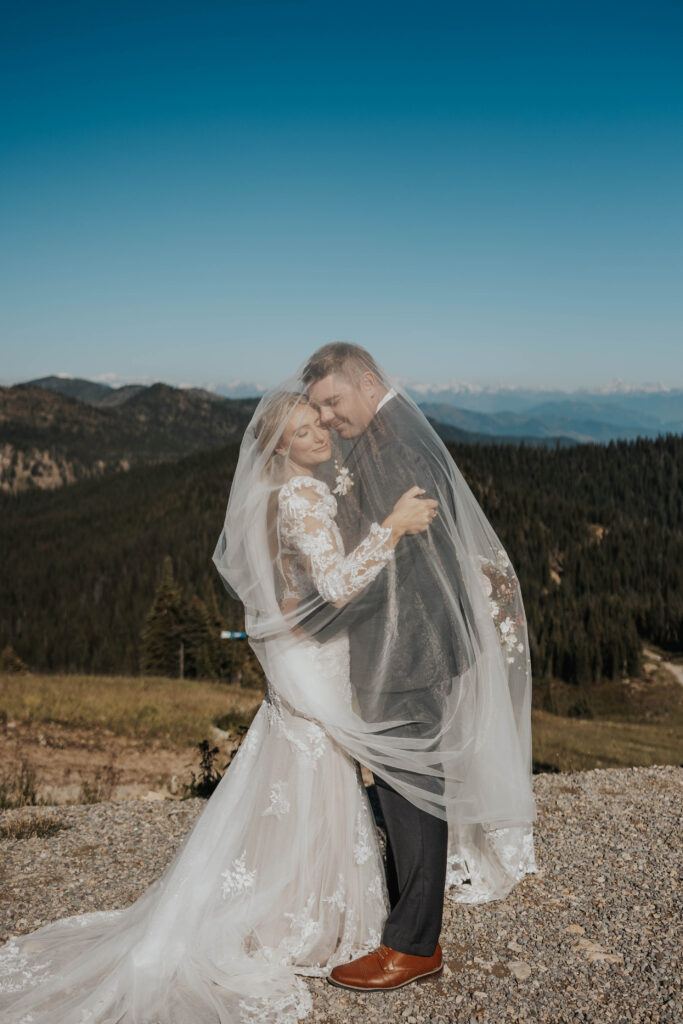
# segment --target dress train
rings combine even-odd
[[[310,1011],[310,995],[300,975],[319,976],[378,945],[388,905],[384,872],[372,812],[358,766],[316,723],[289,712],[272,693],[263,702],[232,763],[161,877],[126,909],[73,915],[12,939],[0,948],[0,1019],[7,1024],[291,1024]]]

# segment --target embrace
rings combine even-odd
[[[531,782],[531,673],[526,622],[518,579],[505,551],[444,444],[411,398],[364,349],[341,341],[320,348],[292,377],[263,396],[245,433],[213,562],[230,594],[244,603],[246,633],[266,675],[266,696],[224,776],[164,872],[130,907],[63,918],[0,946],[0,1019],[15,1024],[291,1024],[311,1011],[305,976],[324,976],[330,984],[360,991],[388,991],[440,975],[443,961],[440,939],[444,897],[467,904],[502,899],[525,874],[536,871],[532,834],[536,811]],[[384,858],[360,766],[372,773],[387,843]]]

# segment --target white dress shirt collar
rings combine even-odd
[[[388,400],[397,394],[392,386],[389,390],[379,403],[375,411],[378,412],[379,410]]]

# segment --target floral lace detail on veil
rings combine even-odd
[[[12,937],[0,950],[0,992],[5,993],[19,992],[38,977],[41,981],[53,975],[45,972],[51,963],[50,959],[37,963],[19,950],[16,937]]]
[[[283,997],[275,1003],[271,1000],[257,997],[253,1001],[241,1000],[239,1004],[240,1016],[240,1024],[295,1024],[309,1014],[312,1010],[312,1001],[311,996],[305,984],[300,978],[295,978],[297,989],[296,994]]]
[[[449,854],[447,859],[446,896],[454,902],[464,902],[470,904],[488,902],[496,891],[499,899],[528,873],[538,873],[538,868],[535,859],[533,825],[490,828],[479,825],[471,825],[466,827],[458,845],[458,854]]]
[[[477,556],[481,566],[480,582],[488,601],[490,611],[498,632],[500,640],[508,662],[513,663],[517,654],[523,651],[524,647],[517,633],[517,627],[525,625],[524,621],[510,615],[507,610],[518,592],[518,581],[512,570],[510,561],[503,549],[497,549],[495,559],[488,559],[481,555]]]

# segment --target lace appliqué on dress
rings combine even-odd
[[[313,918],[312,911],[315,895],[311,892],[303,910],[299,913],[285,912],[284,916],[291,919],[292,936],[284,941],[291,955],[297,959],[303,957],[307,947],[320,930],[321,922]]]
[[[285,794],[287,784],[284,780],[273,783],[270,794],[270,805],[262,812],[262,816],[270,815],[274,815],[279,818],[290,811],[290,803]]]
[[[346,885],[344,876],[340,873],[338,876],[335,890],[331,897],[323,897],[323,902],[328,902],[336,905],[339,911],[342,912],[346,909]]]
[[[245,894],[253,890],[256,872],[247,870],[245,862],[246,858],[246,850],[244,850],[240,856],[234,860],[229,868],[222,872],[221,876],[224,880],[222,887],[222,894],[225,899],[231,896]]]
[[[272,688],[268,686],[263,704],[270,727],[274,729],[289,742],[306,761],[314,765],[330,746],[325,730],[313,720],[295,715],[285,715],[282,700]],[[296,728],[290,727],[286,721],[296,722]]]
[[[363,820],[361,811],[359,809],[356,819],[356,832],[357,838],[353,850],[355,863],[359,865],[364,864],[372,854],[373,850],[370,840],[368,827]]]
[[[384,890],[380,876],[377,874],[369,884],[367,888],[368,895],[380,902],[384,902]]]
[[[246,756],[254,752],[258,746],[261,739],[261,730],[256,728],[252,725],[244,737],[232,761],[241,753]]]
[[[323,599],[332,604],[344,604],[366,587],[394,555],[394,549],[389,543],[391,529],[375,522],[371,524],[368,534],[352,552],[345,556],[342,538],[335,519],[337,508],[336,500],[325,483],[312,477],[298,476],[288,481],[279,491],[280,530],[285,556],[287,551],[304,559],[306,571],[313,585]],[[282,568],[294,577],[288,581],[291,589],[297,590],[296,567],[288,565],[286,556]]]

